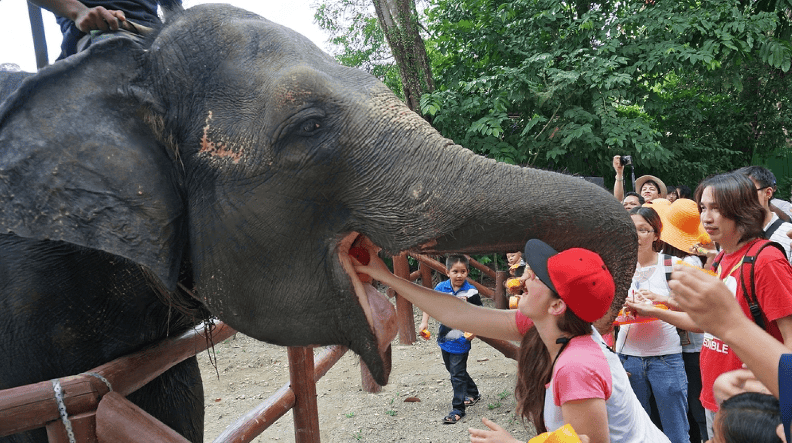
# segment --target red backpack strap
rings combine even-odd
[[[765,329],[765,323],[763,315],[756,296],[755,279],[754,269],[756,260],[761,251],[770,246],[777,247],[786,258],[786,252],[780,244],[763,239],[756,241],[749,247],[741,261],[740,272],[740,284],[746,301],[755,323],[763,329]],[[746,279],[750,287],[746,286]]]
[[[669,282],[671,279],[671,275],[673,271],[673,256],[666,254],[662,254],[663,256],[663,263],[665,271],[666,282]]]
[[[715,257],[711,266],[711,271],[716,272],[717,274],[720,263],[725,255],[725,251],[721,250]],[[719,275],[719,279],[723,277]]]

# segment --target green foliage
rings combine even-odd
[[[638,174],[654,173],[670,183],[694,183],[706,175],[747,164],[755,154],[767,155],[785,145],[784,128],[790,128],[789,73],[792,50],[789,40],[789,2],[759,2],[743,7],[733,1],[715,0],[708,2],[647,2],[564,3],[553,0],[434,0],[426,15],[431,36],[426,45],[434,66],[436,92],[422,96],[421,110],[444,135],[477,152],[502,161],[612,178],[611,157],[617,154],[632,154]]]
[[[336,0],[318,5],[314,18],[320,27],[329,33],[330,37],[329,41],[333,48],[333,52],[338,62],[345,66],[356,67],[362,69],[378,78],[403,99],[402,85],[398,70],[382,30],[378,23],[372,4],[370,0]]]
[[[792,0],[741,2],[730,0],[663,2],[558,2],[554,0],[432,0],[424,15],[428,36],[425,40],[434,75],[436,92],[421,95],[420,110],[443,135],[487,157],[514,164],[528,165],[612,180],[611,157],[617,154],[633,155],[636,175],[651,173],[662,177],[668,184],[685,183],[692,186],[703,177],[745,165],[755,159],[768,158],[790,149],[787,131],[792,125],[789,78],[792,59]],[[315,18],[332,35],[339,61],[346,65],[361,67],[379,78],[401,95],[399,75],[369,0],[336,0],[320,5]]]

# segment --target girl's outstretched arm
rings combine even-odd
[[[387,267],[377,255],[377,247],[367,241],[362,245],[369,250],[371,259],[368,265],[362,265],[354,260],[356,272],[366,274],[395,290],[398,294],[417,306],[423,311],[445,325],[481,336],[498,339],[517,341],[523,339],[516,326],[516,312],[512,310],[504,310],[485,308],[468,303],[449,294],[439,292],[420,286],[396,276],[389,271]]]

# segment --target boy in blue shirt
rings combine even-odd
[[[454,424],[465,416],[465,408],[478,402],[481,397],[475,383],[467,371],[467,362],[473,336],[467,336],[463,331],[452,329],[440,323],[437,335],[437,342],[440,348],[445,366],[449,372],[453,390],[452,411],[441,421],[445,424]],[[440,292],[450,293],[470,303],[481,306],[482,302],[478,292],[467,280],[469,268],[469,259],[463,255],[449,255],[446,260],[446,269],[449,279],[438,284],[434,289]],[[426,329],[428,325],[429,315],[424,313],[419,330]]]

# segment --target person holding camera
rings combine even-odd
[[[644,175],[635,180],[635,190],[644,198],[645,202],[650,202],[656,198],[665,198],[667,191],[665,184],[657,177],[650,175]],[[632,165],[632,161],[631,156],[623,156],[617,155],[613,157],[613,167],[616,172],[613,194],[622,203],[625,197],[624,190],[624,166],[628,165]]]

